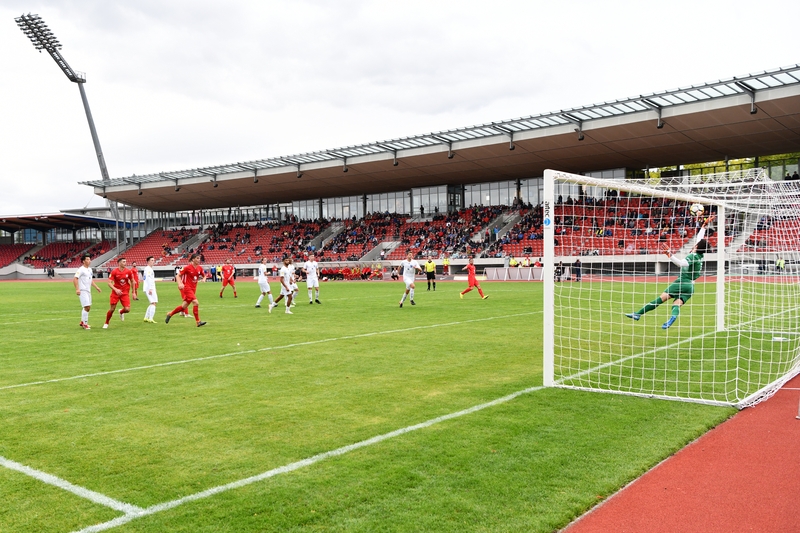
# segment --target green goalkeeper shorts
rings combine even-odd
[[[681,300],[684,304],[692,297],[694,290],[694,282],[676,281],[669,285],[665,291],[670,297]]]

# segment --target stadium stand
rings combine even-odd
[[[14,262],[35,246],[35,244],[30,243],[26,244],[12,244],[0,245],[0,268],[4,267]]]
[[[33,255],[24,257],[23,263],[35,269],[52,268],[58,268],[66,266],[84,250],[91,246],[91,242],[81,241],[76,242],[55,242],[47,245]]]
[[[192,229],[183,228],[172,230],[157,229],[149,234],[138,243],[124,251],[121,255],[127,259],[128,266],[135,262],[140,266],[145,264],[147,257],[152,256],[157,257],[156,265],[163,265],[170,264],[173,260],[179,256],[174,254],[173,250],[197,234],[198,229]],[[114,257],[105,263],[115,265],[117,261],[117,255]]]
[[[62,267],[67,268],[78,268],[81,264],[81,257],[84,253],[88,253],[93,259],[110,251],[115,245],[111,241],[103,240],[90,248],[81,252],[77,255],[67,264],[62,264]]]

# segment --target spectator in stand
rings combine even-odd
[[[541,258],[538,258],[534,263],[533,267],[537,267],[541,268],[543,266],[541,262]]]

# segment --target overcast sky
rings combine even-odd
[[[151,0],[0,0],[0,106],[0,215],[42,213],[104,204],[91,188],[77,183],[101,178],[79,92],[46,53],[38,53],[13,20],[23,13],[39,14],[63,45],[61,52],[73,69],[87,73],[86,90],[111,178],[237,162],[341,147],[549,112],[712,81],[800,63],[800,3],[796,0],[727,1],[675,0],[668,2],[575,0],[568,2],[513,0],[499,2],[460,0],[393,1]]]

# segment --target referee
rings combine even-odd
[[[427,278],[427,290],[430,291],[431,289],[431,284],[433,284],[433,291],[437,290],[436,289],[435,275],[436,269],[436,264],[429,258],[425,265],[425,270]]]

